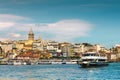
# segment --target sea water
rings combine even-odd
[[[82,68],[78,65],[77,64],[71,65],[64,64],[48,65],[21,65],[17,66],[11,65],[0,65],[0,80],[120,80],[120,63],[110,63],[109,66],[94,68]]]

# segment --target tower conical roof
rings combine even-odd
[[[29,34],[34,34],[32,28],[31,28],[29,32]]]

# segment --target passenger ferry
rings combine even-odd
[[[82,67],[84,68],[87,67],[97,67],[104,66],[108,66],[107,57],[103,56],[100,56],[99,53],[93,52],[87,52],[83,54],[80,60],[78,60],[78,64]]]

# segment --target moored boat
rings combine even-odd
[[[80,66],[85,68],[86,67],[97,67],[104,66],[108,66],[107,57],[103,56],[100,56],[99,53],[93,52],[87,52],[83,54],[81,58],[78,62],[78,63]]]
[[[36,63],[38,64],[41,65],[39,64],[44,65],[50,64],[52,63],[48,60],[40,60]]]

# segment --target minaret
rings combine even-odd
[[[28,35],[28,40],[30,40],[34,41],[34,34],[32,28],[31,28]]]

